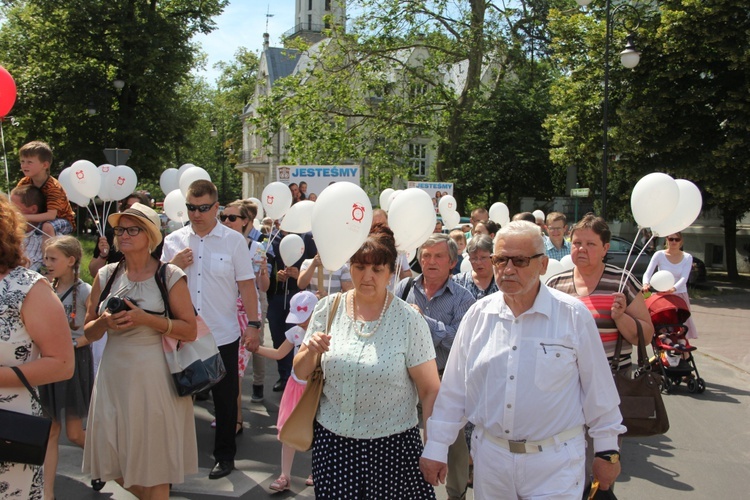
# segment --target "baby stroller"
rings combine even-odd
[[[699,375],[693,354],[698,349],[690,345],[686,335],[689,328],[684,324],[690,316],[690,312],[684,300],[676,295],[653,293],[646,302],[655,330],[652,345],[655,356],[651,359],[652,365],[660,369],[663,376],[662,390],[669,393],[683,381],[687,381],[687,387],[690,393],[703,393],[706,387],[705,382]],[[685,353],[688,357],[684,358]]]

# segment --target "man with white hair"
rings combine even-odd
[[[469,309],[460,325],[447,362],[439,394],[427,426],[427,442],[421,460],[421,467],[426,480],[434,485],[442,484],[447,474],[447,449],[467,420],[477,424],[472,437],[475,498],[582,498],[585,452],[584,424],[594,440],[593,472],[601,490],[608,490],[620,472],[617,437],[626,430],[618,407],[619,400],[592,315],[580,301],[541,284],[539,278],[546,270],[548,259],[538,225],[524,221],[513,221],[497,234],[491,259],[500,291],[482,299]]]

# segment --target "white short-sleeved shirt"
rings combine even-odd
[[[217,222],[216,226],[206,235],[200,238],[189,225],[176,231],[167,236],[163,244],[162,262],[168,262],[180,251],[189,246],[193,252],[193,264],[184,269],[187,279],[193,305],[205,321],[219,346],[228,344],[237,340],[241,334],[237,320],[236,300],[239,292],[237,282],[254,279],[253,260],[246,240],[243,235]]]
[[[427,324],[418,312],[399,298],[393,298],[377,331],[370,337],[362,337],[357,334],[354,323],[347,312],[346,303],[350,291],[343,295],[332,323],[330,350],[323,356],[322,363],[325,375],[325,382],[317,419],[322,426],[338,435],[353,438],[379,438],[403,432],[417,425],[418,421],[416,406],[418,399],[417,389],[407,370],[435,358],[435,352]],[[306,343],[315,331],[324,331],[329,301],[335,294],[319,300],[304,338]],[[374,327],[377,321],[365,323],[363,330],[367,332]]]

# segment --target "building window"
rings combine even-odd
[[[421,82],[413,82],[410,86],[410,91],[411,97],[415,99],[424,96],[427,92],[427,83]]]
[[[411,143],[408,146],[408,160],[411,165],[411,171],[414,176],[421,177],[425,177],[427,173],[427,147],[425,144]]]
[[[312,15],[308,15],[308,31],[312,31]]]
[[[331,9],[331,0],[325,0],[325,11],[330,11]]]
[[[308,10],[313,10],[313,0],[308,0]]]

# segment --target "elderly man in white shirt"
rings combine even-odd
[[[592,470],[602,490],[607,490],[620,473],[617,438],[625,431],[619,409],[619,399],[593,318],[584,305],[577,300],[541,284],[539,278],[546,270],[548,261],[538,226],[525,221],[514,221],[504,227],[496,236],[492,261],[500,292],[482,299],[469,309],[460,326],[450,353],[433,413],[427,424],[427,443],[420,463],[426,480],[436,486],[445,480],[448,447],[468,420],[476,424],[472,440],[475,499],[546,497],[577,500],[582,497],[585,454],[584,424],[589,427],[596,454]]]
[[[186,272],[193,305],[204,320],[214,336],[227,372],[226,376],[212,388],[216,420],[214,453],[215,462],[208,479],[216,479],[229,475],[234,468],[234,460],[236,452],[236,434],[242,430],[237,428],[237,402],[239,389],[238,360],[240,336],[244,334],[246,346],[252,351],[259,345],[261,323],[258,318],[259,305],[257,292],[254,280],[253,259],[244,236],[238,232],[218,223],[218,194],[216,188],[210,181],[200,180],[192,183],[188,189],[186,206],[191,224],[172,233],[165,239],[161,261],[176,264]],[[245,332],[241,332],[237,317],[237,299],[239,293],[249,319]]]

